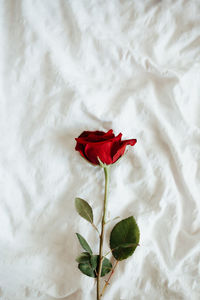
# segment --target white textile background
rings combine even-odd
[[[105,300],[200,300],[200,89],[200,1],[160,1],[38,0],[0,0],[0,207],[0,300],[51,300],[55,299],[78,300],[94,300],[96,292],[94,280],[81,274],[74,259],[82,251],[74,233],[79,232],[87,238],[96,252],[98,248],[96,234],[89,224],[78,216],[74,208],[74,197],[79,196],[85,198],[94,208],[95,221],[99,225],[102,206],[104,178],[102,170],[86,163],[74,150],[76,137],[84,130],[108,130],[112,128],[116,134],[122,132],[124,138],[137,138],[137,143],[112,170],[108,210],[110,218],[135,216],[141,231],[140,245],[133,256],[126,261],[120,263],[105,296]],[[116,221],[107,226],[108,233]]]

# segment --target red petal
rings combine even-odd
[[[102,131],[85,131],[81,133],[79,137],[79,138],[82,137],[87,137],[94,134],[100,136],[104,135],[106,133]]]
[[[111,141],[100,144],[99,142],[97,146],[97,143],[93,144],[92,143],[88,143],[85,148],[85,153],[89,161],[95,164],[99,164],[98,157],[103,163],[108,164],[112,164],[112,160],[111,153],[112,142]]]
[[[92,162],[92,163],[99,164],[99,162],[97,157],[99,157],[102,162],[106,164],[111,164],[113,163],[112,156],[112,149],[113,143],[119,143],[119,142],[121,139],[122,134],[120,133],[118,136],[111,139],[107,141],[104,141],[96,143],[87,143],[85,147],[85,155],[88,157],[86,158]]]
[[[127,145],[135,146],[134,145],[136,144],[137,140],[135,139],[129,139],[131,140],[126,140],[122,141],[117,145],[115,145],[115,147],[114,151],[116,151],[114,155],[113,156],[113,163],[117,161],[124,153]]]
[[[83,138],[81,137],[75,138],[76,141],[82,144],[95,143],[96,145],[96,143],[100,144],[98,143],[103,143],[108,140],[111,141],[116,138],[115,135],[114,135],[112,130],[109,130],[107,133],[103,133],[105,134],[100,136],[93,134],[90,135],[90,136]]]
[[[84,146],[81,144],[77,142],[76,147],[75,145],[75,150],[79,151],[82,156],[87,159],[84,152]]]
[[[112,129],[107,132],[108,133],[99,134],[99,131],[98,131],[91,133],[91,135],[87,137],[87,141],[92,142],[99,142],[107,140],[115,137],[114,133],[113,135],[113,131]]]

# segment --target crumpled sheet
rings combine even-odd
[[[141,231],[140,245],[132,257],[118,265],[104,299],[113,300],[200,300],[200,168],[200,20],[200,1],[77,1],[30,0],[26,1],[1,0],[0,5],[0,137],[0,287],[0,300],[51,300],[55,299],[78,300],[94,300],[96,293],[94,280],[81,274],[74,259],[82,251],[74,232],[80,232],[90,243],[94,251],[98,250],[97,236],[92,227],[75,212],[74,197],[79,196],[87,200],[93,206],[95,221],[99,227],[102,205],[104,178],[101,168],[90,166],[74,150],[76,137],[84,130],[107,130],[112,128],[116,134],[122,132],[124,138],[138,138],[135,148],[130,148],[122,160],[112,168],[108,218],[135,216]],[[111,229],[118,220],[107,224],[107,240]]]

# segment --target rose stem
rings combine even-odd
[[[119,261],[116,261],[116,262],[111,272],[107,281],[106,281],[101,294],[100,296],[104,296],[103,295],[106,289],[109,284],[109,282],[112,276]]]
[[[110,166],[106,165],[106,166],[104,165],[105,182],[105,192],[104,196],[103,213],[101,225],[100,243],[99,248],[99,262],[97,278],[97,300],[100,300],[100,281],[102,266],[103,257],[102,253],[103,251],[104,233],[104,226],[106,222],[106,216],[107,202],[108,194],[109,176]]]

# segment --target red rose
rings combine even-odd
[[[136,139],[133,139],[121,141],[122,134],[121,133],[117,136],[113,135],[113,130],[109,130],[108,132],[96,131],[84,131],[79,137],[75,139],[77,142],[75,150],[79,151],[82,156],[90,162],[96,165],[100,165],[99,164],[98,158],[105,164],[109,165],[114,163],[124,154],[126,146],[129,145],[134,146],[137,141]]]

